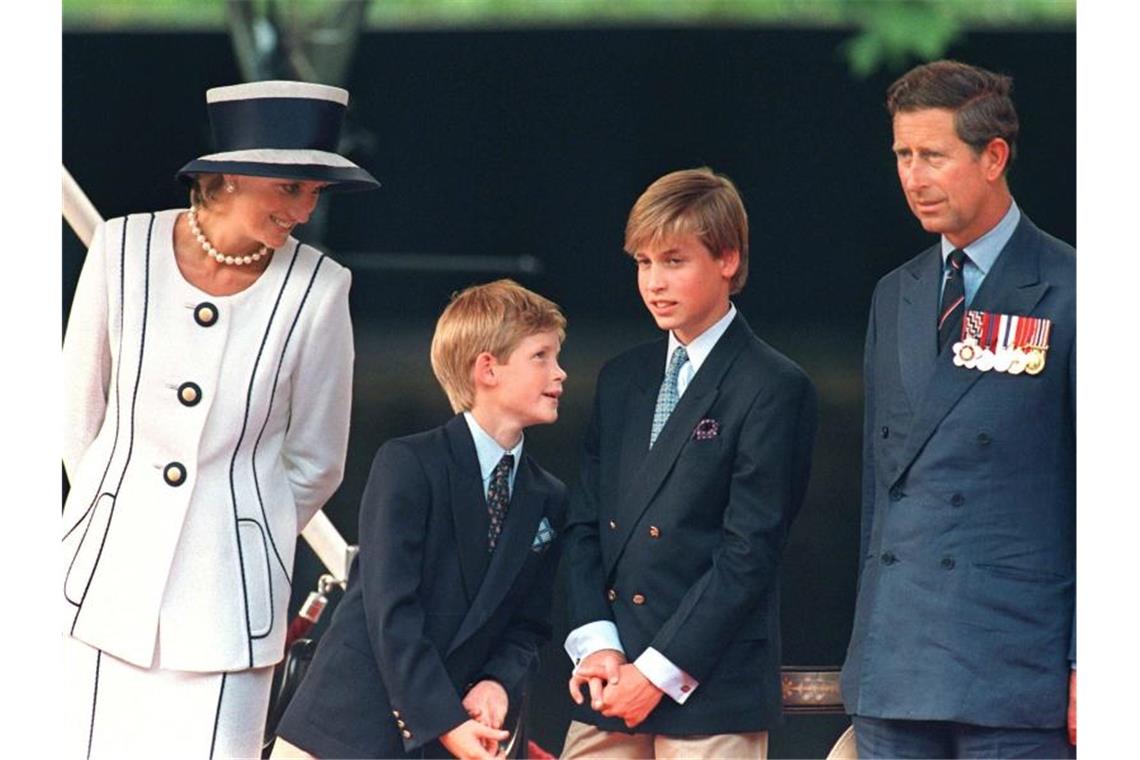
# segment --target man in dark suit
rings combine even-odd
[[[509,709],[521,702],[528,672],[537,664],[537,648],[550,637],[549,606],[558,557],[554,539],[565,518],[565,487],[522,452],[524,427],[555,421],[565,373],[557,361],[566,323],[556,305],[509,280],[469,288],[455,297],[438,322],[432,345],[432,366],[458,415],[439,428],[386,442],[376,455],[360,509],[360,551],[343,598],[304,679],[280,723],[274,757],[364,758],[449,757],[488,759],[502,756],[499,743],[508,737],[502,726]]]
[[[1014,204],[1006,179],[1019,128],[1007,77],[955,62],[940,61],[915,68],[887,91],[899,177],[910,208],[927,231],[940,234],[940,241],[882,279],[875,290],[865,346],[865,416],[860,578],[853,633],[842,677],[843,700],[854,719],[860,757],[1069,757],[1074,752],[1065,730],[1068,711],[1075,710],[1075,250],[1037,228]]]
[[[665,338],[633,349],[606,364],[598,378],[593,414],[586,438],[580,486],[570,501],[565,544],[571,631],[565,646],[577,667],[569,685],[576,706],[562,757],[765,757],[768,730],[780,717],[779,565],[787,531],[802,502],[808,474],[816,417],[816,393],[801,369],[755,336],[729,299],[743,287],[747,271],[747,218],[737,191],[728,178],[700,169],[675,172],[654,182],[635,204],[627,223],[625,247],[636,261],[640,294]],[[589,686],[590,704],[583,704],[582,687]]]

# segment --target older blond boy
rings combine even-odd
[[[524,427],[556,421],[565,373],[557,363],[566,321],[555,304],[507,279],[467,289],[455,296],[438,321],[431,349],[432,366],[457,415],[438,429],[385,442],[376,456],[360,508],[360,552],[344,596],[306,677],[278,728],[281,756],[301,751],[317,757],[434,757],[489,758],[498,755],[507,711],[520,700],[527,675],[549,633],[549,600],[558,557],[555,538],[563,523],[566,487],[524,454]]]
[[[587,432],[580,483],[571,502],[565,537],[571,632],[564,646],[577,667],[568,684],[576,706],[563,757],[765,757],[768,729],[780,716],[779,564],[788,528],[800,506],[806,485],[815,427],[816,395],[804,371],[754,335],[729,298],[743,288],[748,271],[748,221],[738,191],[728,179],[705,168],[673,172],[655,181],[634,204],[626,229],[625,249],[636,260],[638,288],[646,307],[665,336],[607,362],[599,374],[592,420]]]

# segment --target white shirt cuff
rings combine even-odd
[[[587,656],[602,649],[613,649],[624,653],[616,625],[612,621],[604,620],[599,620],[581,626],[570,632],[566,639],[564,646],[575,667]]]
[[[699,686],[699,682],[684,671],[679,668],[653,647],[649,647],[633,663],[644,676],[662,691],[679,704],[683,704]]]

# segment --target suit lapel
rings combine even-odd
[[[660,433],[652,449],[646,452],[640,466],[628,482],[628,487],[619,492],[616,542],[614,551],[607,558],[607,575],[616,563],[636,524],[672,468],[685,444],[690,438],[696,425],[709,410],[717,397],[722,378],[752,333],[739,312],[694,377]],[[646,422],[645,445],[648,446],[648,429],[652,419],[652,409]],[[658,387],[664,374],[664,354],[659,369]]]
[[[488,561],[487,543],[465,539],[474,535],[487,536],[488,521],[477,455],[469,428],[463,415],[457,415],[444,426],[450,447],[453,466],[449,468],[450,488],[450,499],[464,588],[469,603],[474,599],[482,582]]]
[[[489,555],[490,561],[483,579],[462,623],[448,648],[448,655],[457,648],[489,619],[515,581],[520,569],[528,556],[541,519],[547,494],[538,488],[531,460],[524,455],[517,472],[504,526],[495,551]],[[477,543],[460,541],[460,545]],[[484,545],[481,553],[488,555]]]
[[[649,451],[649,437],[657,398],[665,369],[665,354],[668,341],[663,341],[654,346],[653,355],[650,361],[637,368],[637,373],[633,379],[626,407],[627,418],[623,424],[623,434],[619,464],[619,494],[628,493],[639,476],[641,468]]]
[[[898,336],[898,358],[902,380],[913,409],[917,405],[928,384],[937,359],[937,324],[942,264],[939,245],[935,245],[905,269],[901,277],[897,332]]]
[[[1030,315],[1049,288],[1049,284],[1040,280],[1037,238],[1039,233],[1036,227],[1024,216],[970,304],[969,309],[996,313]],[[895,479],[904,473],[940,423],[964,394],[986,373],[954,366],[950,350],[938,357],[925,393],[916,408],[917,412],[900,461],[901,465]]]

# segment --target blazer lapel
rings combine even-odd
[[[900,279],[900,305],[897,324],[899,363],[902,381],[914,409],[928,384],[937,359],[937,325],[942,263],[939,246],[935,245],[907,268]]]
[[[632,383],[626,409],[628,417],[624,424],[619,466],[619,494],[628,493],[639,476],[642,465],[649,451],[649,437],[657,398],[665,369],[665,356],[667,341],[662,341],[654,349],[651,361],[639,367]]]
[[[694,377],[660,433],[652,449],[647,452],[641,464],[618,499],[618,533],[612,554],[606,558],[606,573],[611,572],[632,532],[633,528],[672,468],[699,420],[705,415],[716,399],[722,379],[751,334],[746,322],[739,312]],[[663,378],[664,368],[663,363],[658,367]],[[648,447],[648,432],[644,443]]]
[[[463,621],[448,647],[448,654],[455,650],[490,618],[517,578],[520,569],[528,556],[542,517],[547,494],[537,488],[531,460],[525,454],[517,472],[504,526],[495,551],[488,555],[484,547],[482,553],[491,558],[486,573]]]
[[[477,456],[469,428],[463,415],[457,415],[444,426],[451,450],[453,466],[449,468],[450,488],[450,499],[464,588],[469,603],[474,599],[482,582],[488,561],[488,552],[485,543],[463,539],[473,535],[487,536],[488,520],[485,508],[481,508],[485,503]]]
[[[998,313],[1026,315],[1031,313],[1049,288],[1049,283],[1041,281],[1036,240],[1039,230],[1024,216],[969,305],[969,309]],[[986,373],[954,366],[950,350],[938,356],[927,390],[916,408],[917,412],[894,481],[904,473],[942,420],[966,392]]]

